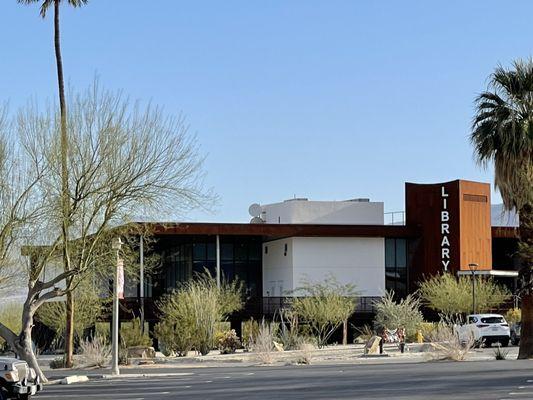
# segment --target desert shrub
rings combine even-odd
[[[429,307],[442,313],[448,315],[463,313],[468,313],[472,311],[472,278],[468,276],[462,276],[458,278],[449,273],[442,274],[433,276],[420,284],[419,295],[422,299]],[[510,298],[510,293],[506,288],[495,283],[493,279],[477,276],[475,282],[476,288],[475,292],[476,298],[476,312],[482,313],[490,310],[500,305]]]
[[[22,320],[22,304],[14,303],[9,303],[7,304],[3,304],[0,310],[0,322],[8,328],[14,332],[20,332],[21,328]],[[0,337],[0,351],[5,350],[7,344],[4,339]]]
[[[84,367],[104,367],[106,364],[111,354],[111,348],[107,343],[106,338],[97,335],[92,338],[88,338],[80,341],[80,356]]]
[[[155,337],[158,339],[160,348],[165,356],[170,356],[177,355],[178,357],[182,357],[186,356],[193,346],[193,339],[191,335],[193,331],[190,327],[186,327],[180,324],[174,323],[166,319],[155,325],[154,332]]]
[[[513,309],[508,310],[505,316],[506,321],[510,324],[513,324],[521,321],[521,309],[519,308],[511,308]]]
[[[215,335],[217,324],[225,320],[233,312],[242,308],[243,304],[242,296],[243,290],[242,282],[238,281],[229,282],[223,280],[219,288],[215,279],[208,271],[187,282],[178,290],[164,297],[158,304],[163,321],[171,321],[189,331],[193,347],[203,355],[207,354],[211,349],[216,347]]]
[[[274,317],[274,320],[280,322],[275,322],[275,335],[277,339],[283,346],[285,350],[295,350],[300,348],[305,339],[299,332],[298,316],[294,310],[288,309],[280,309]]]
[[[81,340],[85,330],[95,325],[97,321],[105,311],[106,305],[105,300],[100,298],[98,292],[92,286],[87,283],[82,283],[74,292],[74,334],[77,340]],[[65,301],[58,300],[47,302],[40,307],[36,314],[36,318],[41,322],[56,332],[56,339],[61,341],[64,336],[66,325],[65,321],[66,309]]]
[[[223,354],[232,354],[236,352],[237,348],[241,348],[241,342],[234,329],[232,329],[224,332],[220,332],[217,336],[218,347],[222,355]]]
[[[298,317],[300,321],[307,323],[313,335],[317,338],[318,346],[322,347],[326,345],[328,340],[336,329],[354,313],[356,302],[356,295],[355,286],[351,284],[342,284],[337,281],[334,276],[330,275],[322,282],[316,282],[304,281],[304,285],[293,292],[296,296],[292,303],[292,309]]]
[[[242,345],[248,352],[251,348],[259,332],[259,323],[252,318],[252,319],[243,322],[242,329],[243,330],[242,337]]]
[[[52,369],[56,369],[65,368],[65,362],[64,357],[57,357],[50,361],[49,366]]]
[[[374,337],[374,332],[371,327],[367,324],[366,324],[361,327],[357,327],[352,324],[352,326],[354,330],[354,343],[364,343],[368,342],[373,335]]]
[[[273,353],[274,347],[273,343],[275,338],[272,324],[267,322],[263,320],[259,327],[258,333],[253,344],[252,349],[256,354],[259,361],[264,364],[271,364],[273,361]]]
[[[437,324],[429,336],[430,341],[434,344],[436,350],[433,354],[434,358],[441,360],[459,361],[463,361],[468,353],[474,345],[474,339],[472,335],[466,338],[460,339],[455,329],[456,324],[457,323],[449,319],[445,319]]]
[[[315,350],[315,345],[311,343],[307,342],[302,342],[299,347],[300,353],[301,353],[300,357],[297,362],[299,364],[305,364],[307,365],[311,364],[312,360],[313,351]]]
[[[499,346],[495,349],[494,350],[494,354],[495,360],[506,360],[507,357],[509,353],[509,350],[502,350],[501,346]]]
[[[431,336],[432,336],[434,332],[438,327],[438,323],[428,322],[423,322],[419,325],[419,329],[421,334],[424,341],[428,341]]]
[[[122,344],[126,349],[131,347],[142,346],[148,347],[152,346],[152,341],[147,330],[143,331],[141,328],[141,322],[139,318],[135,318],[128,322],[121,324],[120,333],[121,340]]]
[[[419,309],[419,300],[412,295],[409,295],[404,299],[397,301],[394,300],[394,292],[388,292],[375,304],[376,314],[374,322],[377,329],[387,328],[390,329],[396,329],[401,327],[405,328],[407,337],[413,338],[418,328],[423,321],[423,316]]]

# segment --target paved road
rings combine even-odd
[[[267,399],[271,400],[294,399],[397,399],[408,400],[473,399],[492,400],[511,399],[516,400],[533,399],[533,361],[511,361],[443,362],[369,365],[288,366],[284,367],[210,368],[179,369],[173,372],[182,372],[187,375],[153,378],[129,378],[124,375],[119,380],[92,381],[88,383],[69,386],[49,386],[35,399],[74,399],[78,400],[111,399],[145,400],[172,399]]]

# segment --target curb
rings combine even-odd
[[[74,376],[69,376],[59,380],[59,384],[64,385],[68,385],[76,383],[81,383],[88,382],[89,380],[88,376],[82,375],[72,375]]]
[[[184,373],[186,372],[178,372],[176,373],[137,373],[131,374],[127,373],[116,375],[107,374],[95,375],[90,375],[91,379],[99,379],[108,380],[126,378],[162,377],[185,376],[189,376],[195,374],[191,372]]]

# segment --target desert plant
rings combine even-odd
[[[366,324],[361,327],[357,327],[352,324],[353,329],[355,334],[354,343],[360,342],[364,343],[368,342],[373,335],[374,337],[374,332],[371,327],[367,324]]]
[[[17,303],[9,303],[3,305],[0,311],[0,322],[7,327],[13,331],[19,331],[22,324],[21,320],[22,316],[22,305]],[[6,347],[7,347],[6,341],[0,336],[0,351]]]
[[[95,366],[100,368],[105,366],[111,354],[111,349],[107,342],[105,337],[99,336],[97,335],[92,338],[88,338],[80,341],[80,357],[82,361],[84,367],[91,367]]]
[[[441,360],[460,361],[464,361],[469,351],[471,350],[475,343],[473,335],[466,338],[460,339],[455,329],[456,323],[455,323],[449,319],[445,319],[436,325],[435,329],[430,333],[429,338],[435,347],[434,358]]]
[[[217,336],[218,347],[222,355],[223,354],[232,354],[236,352],[237,348],[241,347],[241,342],[234,329],[232,329],[227,331],[219,333],[218,338]]]
[[[253,344],[259,332],[259,323],[252,318],[250,320],[244,321],[242,327],[243,331],[242,336],[242,344],[245,350],[247,351],[251,350]]]
[[[275,323],[275,332],[278,340],[283,346],[284,350],[292,350],[299,349],[304,340],[304,339],[300,334],[298,320],[298,315],[293,310],[284,308],[279,310],[274,317],[275,321],[279,320],[280,321]]]
[[[519,214],[518,253],[521,263],[519,282],[522,299],[522,329],[518,359],[527,359],[533,357],[533,267],[533,204],[533,137],[531,133],[531,116],[533,112],[533,105],[531,98],[533,91],[533,59],[524,60],[516,60],[510,69],[499,65],[490,76],[488,89],[480,94],[476,99],[476,109],[470,138],[474,148],[477,161],[484,167],[494,167],[495,186],[500,193],[506,210],[514,210]]]
[[[152,340],[149,336],[148,331],[143,331],[141,328],[141,322],[139,318],[134,318],[129,322],[123,323],[120,329],[121,340],[123,345],[126,349],[132,347],[143,346],[147,347],[152,346]]]
[[[472,278],[467,276],[462,276],[458,278],[449,273],[442,274],[433,276],[420,284],[419,295],[424,302],[431,308],[447,315],[451,315],[461,313],[468,313],[472,311]],[[493,308],[498,306],[510,298],[510,293],[506,288],[495,283],[492,278],[485,278],[480,276],[475,278],[476,290],[475,289],[476,301],[476,312],[486,312]]]
[[[506,360],[507,356],[508,356],[509,350],[502,350],[501,346],[499,346],[495,349],[494,350],[494,354],[495,360]]]
[[[50,369],[58,369],[65,368],[66,366],[64,357],[57,357],[50,361],[49,365]]]
[[[102,316],[105,310],[106,301],[100,297],[94,286],[85,281],[74,291],[75,296],[74,307],[74,323],[73,330],[75,339],[82,341],[84,331],[89,328],[96,325],[97,320]],[[65,301],[60,300],[56,301],[51,301],[44,304],[40,307],[36,315],[38,320],[56,332],[56,339],[64,340],[66,324],[65,326],[66,305]]]
[[[299,348],[301,355],[297,362],[299,364],[305,364],[307,365],[311,364],[312,360],[313,352],[315,349],[315,345],[311,343],[307,342],[302,342],[299,347]]]
[[[295,297],[292,303],[292,309],[297,316],[308,324],[312,333],[317,339],[318,347],[324,347],[334,331],[354,313],[356,302],[356,295],[355,286],[351,284],[340,284],[333,275],[328,275],[324,281],[318,282],[304,281],[302,286],[294,291],[293,294],[300,297]]]
[[[423,322],[419,325],[419,329],[421,334],[424,341],[428,341],[431,336],[432,336],[434,332],[438,327],[438,323],[428,322]]]
[[[519,308],[511,308],[513,309],[508,310],[505,316],[506,321],[510,324],[513,324],[521,321],[521,309]]]
[[[182,325],[168,320],[169,319],[165,319],[155,325],[154,332],[155,337],[158,339],[161,351],[167,356],[177,355],[178,357],[182,357],[186,356],[193,346],[193,339],[191,335],[193,330]]]
[[[405,328],[407,337],[413,337],[423,320],[423,316],[419,309],[419,300],[412,295],[409,295],[404,299],[399,300],[398,302],[394,300],[394,292],[388,292],[375,304],[376,312],[376,316],[374,321],[376,328],[381,329],[385,328],[396,329],[401,327]]]
[[[272,324],[267,322],[264,319],[260,324],[258,333],[253,344],[252,349],[256,354],[257,358],[261,363],[266,364],[270,364],[273,362],[274,338],[274,330]]]
[[[215,278],[206,270],[203,274],[198,274],[195,279],[185,282],[180,289],[164,297],[158,304],[163,320],[172,322],[190,330],[186,332],[192,339],[193,347],[203,355],[207,354],[211,349],[217,347],[215,339],[216,328],[218,323],[225,320],[231,313],[242,308],[243,303],[242,299],[243,287],[241,281],[228,282],[224,279],[219,287]]]

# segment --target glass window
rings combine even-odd
[[[222,243],[221,246],[221,259],[224,260],[233,260],[233,243]]]
[[[207,243],[207,259],[210,260],[216,260],[216,243]]]
[[[407,266],[407,243],[405,239],[396,239],[396,244],[395,248],[396,252],[396,267],[399,268],[406,268]]]
[[[385,239],[385,266],[389,268],[394,267],[395,267],[395,239],[387,239],[389,238]]]
[[[193,246],[193,256],[195,261],[198,260],[206,260],[206,244],[204,243],[194,243]]]

